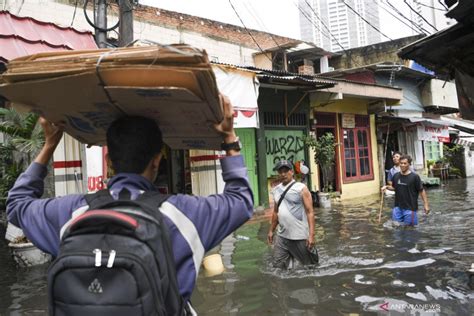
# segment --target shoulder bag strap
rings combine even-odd
[[[279,207],[284,199],[285,196],[289,190],[296,182],[297,181],[293,181],[286,189],[282,194],[277,204],[277,209],[279,209]]]

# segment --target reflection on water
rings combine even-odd
[[[283,271],[271,268],[269,248],[264,244],[269,225],[267,221],[249,223],[240,229],[236,234],[250,237],[249,240],[227,240],[233,243],[235,248],[233,253],[222,253],[228,262],[232,263],[221,276],[212,278],[201,277],[198,281],[198,287],[193,297],[193,302],[202,315],[254,315],[258,314],[273,315],[344,315],[377,312],[387,314],[385,307],[393,315],[472,315],[474,311],[474,293],[468,286],[467,268],[474,262],[474,179],[452,181],[445,187],[428,190],[432,212],[429,216],[419,214],[419,227],[415,229],[408,228],[402,229],[386,228],[378,224],[378,197],[333,206],[333,210],[317,210],[316,236],[321,265],[311,270]],[[388,198],[385,205],[385,220],[389,219],[392,199]]]
[[[390,229],[378,224],[378,202],[377,197],[335,205],[332,210],[317,210],[316,237],[321,263],[317,268],[286,271],[270,268],[270,250],[265,241],[269,225],[268,220],[250,222],[224,241],[220,250],[226,270],[222,275],[207,278],[201,271],[192,300],[200,315],[347,315],[351,314],[410,315],[472,315],[474,311],[474,293],[468,286],[467,268],[474,262],[474,179],[449,182],[445,187],[428,190],[432,212],[429,216],[419,215],[419,227],[415,229]],[[0,315],[37,315],[45,313],[47,302],[45,290],[45,267],[17,271],[11,259],[7,256],[5,245],[0,244]],[[389,198],[386,204],[385,221],[389,218],[389,207],[392,202]]]

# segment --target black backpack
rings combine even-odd
[[[117,201],[113,199],[107,189],[85,196],[90,209],[73,220],[64,233],[61,241],[59,254],[48,270],[49,307],[50,315],[85,316],[102,315],[124,316],[151,315],[185,315],[189,313],[188,307],[178,290],[173,253],[167,227],[164,223],[159,207],[168,197],[155,192],[145,192],[135,200],[131,200],[129,191],[123,188]]]

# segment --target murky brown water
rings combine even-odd
[[[463,180],[452,180],[447,186],[428,190],[432,212],[428,218],[420,214],[418,228],[405,230],[385,228],[377,223],[378,201],[376,197],[334,206],[333,210],[317,210],[317,241],[321,264],[317,269],[285,272],[272,269],[269,264],[269,248],[265,243],[269,221],[254,221],[245,225],[223,243],[221,251],[226,268],[225,274],[208,278],[201,272],[192,301],[200,315],[347,315],[351,314],[410,315],[474,315],[474,292],[469,288],[467,270],[474,260],[474,179]],[[17,270],[7,251],[6,243],[0,243],[0,315],[44,315],[47,305],[45,274],[47,267],[38,267],[26,270]],[[390,198],[386,203],[386,220],[389,214]]]

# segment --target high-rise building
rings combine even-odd
[[[339,50],[363,46],[382,41],[382,36],[375,28],[380,29],[380,20],[378,2],[380,0],[299,0],[301,38],[306,41],[314,42],[318,46],[330,51],[341,51]]]
[[[399,12],[399,16],[403,17],[413,27],[418,31],[426,34],[430,34],[443,29],[454,23],[452,19],[451,21],[444,15],[448,12],[446,8],[442,3],[442,1],[432,0],[405,0],[395,7]],[[394,5],[397,3],[393,0],[384,0],[382,4],[394,11],[393,7],[390,8],[390,4]]]

